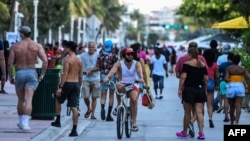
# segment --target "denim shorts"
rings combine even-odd
[[[115,88],[116,87],[112,84],[110,84],[102,82],[100,84],[100,89],[102,90],[106,90],[110,89],[114,90]],[[111,76],[109,80],[115,83],[116,83],[116,76],[114,75],[112,76]],[[105,74],[101,74],[101,80],[102,80],[107,76]]]
[[[228,98],[243,97],[245,96],[245,88],[243,83],[241,82],[231,82],[227,84],[227,92],[226,97]]]
[[[214,92],[215,88],[215,80],[210,78],[208,78],[208,81],[207,92],[212,93],[210,92]]]
[[[159,89],[157,88],[163,89],[164,87],[164,76],[157,75],[153,74],[152,79],[153,79],[154,89]]]

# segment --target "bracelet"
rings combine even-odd
[[[59,85],[59,89],[62,89],[62,86]]]

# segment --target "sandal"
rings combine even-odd
[[[131,131],[136,132],[140,129],[136,126],[133,126],[131,129]]]
[[[86,118],[88,118],[92,112],[93,111],[87,111],[84,116]]]
[[[116,116],[117,114],[117,109],[116,107],[113,111],[113,115]]]
[[[93,120],[94,120],[98,119],[94,116],[91,116],[92,121]]]

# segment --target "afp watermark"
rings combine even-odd
[[[238,140],[239,141],[249,141],[250,137],[250,125],[224,125],[224,141]]]

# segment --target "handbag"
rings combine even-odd
[[[150,91],[151,90],[146,90],[148,91],[144,91],[144,93],[142,97],[142,105],[148,107],[150,109],[151,109],[155,106],[155,102],[153,97]]]

